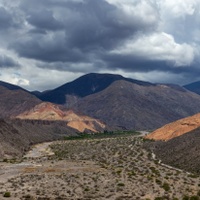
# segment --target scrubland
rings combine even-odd
[[[152,154],[143,148],[144,138],[133,135],[127,135],[118,137],[110,138],[71,140],[53,142],[50,146],[54,154],[43,155],[36,157],[25,157],[16,174],[6,180],[4,174],[4,180],[0,184],[0,199],[4,199],[5,192],[10,192],[10,199],[42,199],[49,200],[53,199],[74,200],[82,199],[87,200],[92,199],[106,200],[104,199],[117,200],[123,199],[140,200],[151,200],[168,199],[172,200],[193,199],[199,199],[200,191],[200,176],[169,168],[160,164],[157,160],[152,158]],[[12,164],[2,163],[1,168],[0,181],[4,169],[18,164]]]

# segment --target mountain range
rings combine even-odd
[[[168,123],[200,112],[200,96],[194,93],[189,91],[183,87],[177,85],[167,84],[157,84],[126,78],[120,75],[106,74],[98,74],[92,73],[83,76],[69,83],[67,83],[57,88],[40,93],[36,92],[31,93],[17,86],[11,85],[7,83],[0,82],[1,91],[0,94],[0,109],[1,117],[14,117],[32,109],[37,105],[45,101],[61,105],[62,109],[68,110],[97,119],[111,127],[127,129],[148,130],[152,130],[160,127]]]
[[[4,146],[16,147],[19,151],[21,143],[25,138],[27,146],[32,143],[58,138],[67,134],[76,134],[77,131],[84,132],[97,132],[107,130],[125,129],[132,130],[153,130],[173,121],[196,114],[200,112],[200,95],[190,91],[183,87],[171,84],[155,84],[122,77],[124,76],[109,74],[98,74],[92,73],[83,76],[71,82],[54,89],[42,92],[30,92],[20,87],[4,82],[0,82],[0,118],[2,118],[2,127],[4,127],[0,133],[0,137],[3,142],[6,134],[8,139]],[[12,146],[12,142],[8,135],[12,138],[15,133],[17,138],[20,137],[19,142]],[[44,137],[43,131],[50,134]],[[62,126],[59,128],[59,123]],[[59,133],[52,133],[55,131]]]
[[[67,108],[75,110],[91,117],[99,119],[110,126],[119,127],[126,129],[150,130],[158,128],[165,124],[184,117],[192,115],[200,111],[200,96],[191,92],[180,86],[169,84],[155,84],[123,77],[119,75],[107,74],[98,74],[92,73],[83,76],[69,83],[67,83],[59,87],[52,90],[49,90],[36,96],[42,100],[63,105]]]

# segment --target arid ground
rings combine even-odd
[[[22,199],[41,200],[43,199],[48,200],[58,199],[69,200],[91,200],[96,199],[103,200],[107,199],[112,200],[129,199],[133,200],[164,199],[181,200],[185,198],[194,196],[198,198],[200,187],[200,177],[196,175],[174,169],[163,165],[153,158],[151,152],[146,151],[143,147],[144,138],[133,135],[127,135],[122,137],[96,139],[78,140],[69,140],[50,143],[45,143],[34,146],[32,150],[26,155],[20,163],[7,161],[0,163],[0,199],[6,199],[4,196],[6,192],[10,194],[9,199],[18,200]]]

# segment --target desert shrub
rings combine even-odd
[[[159,185],[161,185],[162,182],[160,181],[162,180],[156,179],[155,182]]]
[[[126,185],[123,183],[118,183],[117,185],[121,187]]]
[[[183,200],[189,200],[190,199],[189,196],[185,195],[182,199]]]
[[[170,189],[170,187],[168,183],[164,182],[164,185],[163,183],[162,187],[165,191],[169,191]]]
[[[3,196],[4,197],[11,197],[11,193],[9,192],[5,192]]]
[[[155,197],[154,200],[164,200],[166,198],[160,197]]]
[[[192,196],[191,195],[190,200],[199,200],[199,197],[197,196]]]

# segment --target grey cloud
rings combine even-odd
[[[106,54],[102,55],[102,60],[104,60],[107,65],[107,69],[112,71],[117,69],[121,69],[127,72],[131,72],[132,73],[137,72],[142,73],[154,71],[160,72],[164,72],[168,73],[169,72],[173,74],[181,74],[191,76],[199,76],[200,72],[199,63],[199,61],[194,61],[192,65],[190,66],[178,67],[174,67],[174,63],[172,61],[160,60],[151,60],[146,58],[141,55],[142,56],[124,55],[113,54],[111,55]]]
[[[5,8],[1,7],[0,8],[0,30],[4,30],[12,26],[13,25],[13,21],[12,16]]]
[[[54,30],[61,29],[62,27],[61,23],[55,19],[54,15],[53,17],[53,12],[45,9],[37,11],[39,10],[30,13],[30,15],[27,19],[28,22],[32,25],[39,29],[50,30]]]
[[[44,4],[44,1],[36,1],[30,0],[29,2],[25,1],[21,6],[28,17],[27,21],[36,28],[31,31],[27,32],[28,38],[22,38],[18,41],[10,45],[20,56],[44,61],[53,62],[59,61],[70,62],[84,62],[93,58],[98,58],[100,51],[107,51],[116,47],[135,34],[139,31],[151,31],[152,27],[156,27],[157,23],[153,22],[147,25],[145,22],[138,23],[138,18],[129,19],[130,16],[128,16],[115,6],[110,4],[104,0],[86,0],[82,2],[76,1],[66,1],[62,3],[48,0]],[[60,37],[60,32],[64,33],[65,36]],[[49,4],[48,10],[44,5]],[[38,11],[32,11],[36,9],[38,7]],[[64,8],[62,4],[66,6]]]
[[[32,35],[32,37],[20,42],[20,46],[18,42],[12,44],[10,47],[11,48],[15,49],[18,54],[22,57],[30,58],[42,61],[49,62],[56,62],[54,61],[61,62],[67,62],[65,61],[72,62],[78,62],[86,60],[87,58],[79,49],[73,48],[69,48],[65,43],[65,37],[63,34],[57,33],[52,36],[50,35]]]
[[[3,68],[18,67],[20,66],[18,62],[15,61],[10,57],[4,55],[0,55],[0,67]]]
[[[31,66],[35,66],[41,69],[50,70],[54,69],[61,73],[65,71],[69,72],[82,73],[105,71],[113,72],[122,71],[125,73],[143,73],[158,72],[158,74],[169,74],[173,77],[178,76],[180,80],[184,80],[180,77],[193,77],[197,78],[200,72],[199,45],[200,41],[199,36],[200,32],[199,25],[199,8],[196,6],[193,14],[180,16],[173,15],[176,9],[172,10],[174,3],[179,8],[182,1],[177,2],[170,0],[155,0],[151,1],[141,0],[77,0],[19,0],[20,4],[16,7],[11,7],[0,8],[0,30],[10,30],[9,27],[18,27],[7,35],[2,35],[3,40],[8,39],[0,43],[5,46],[10,51],[14,51],[19,57],[20,63],[24,61],[25,65],[29,62]],[[14,63],[6,66],[16,66]],[[167,6],[164,4],[169,4],[172,8]],[[180,13],[185,12],[181,8]],[[154,80],[158,79],[155,74]]]

